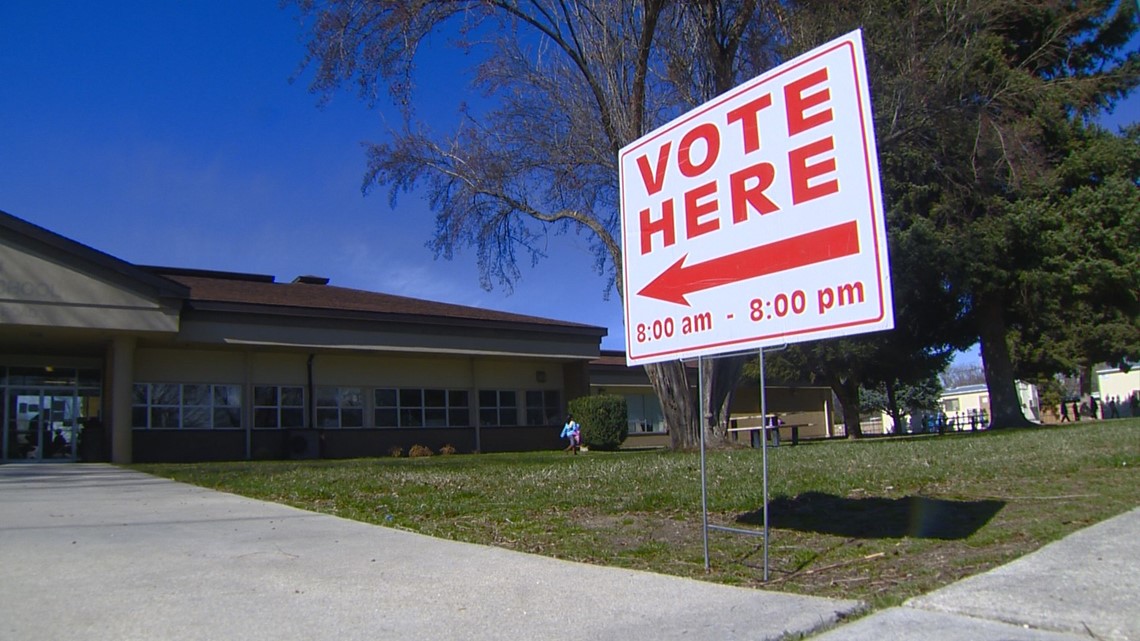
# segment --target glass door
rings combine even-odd
[[[56,390],[49,388],[9,388],[6,397],[5,411],[4,458],[11,461],[72,461],[76,460],[79,420],[79,402],[73,390]]]

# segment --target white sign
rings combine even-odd
[[[893,316],[887,247],[872,118],[860,31],[855,31],[786,63],[672,121],[621,150],[620,165],[624,296],[627,362],[631,365],[718,354],[893,328]]]

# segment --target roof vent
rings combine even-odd
[[[327,285],[330,279],[326,277],[322,277],[310,275],[303,275],[296,277],[293,281],[294,284]]]

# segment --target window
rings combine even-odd
[[[319,387],[316,391],[316,419],[317,427],[326,428],[363,428],[364,400],[361,388],[351,387],[344,388],[338,387]]]
[[[479,390],[479,421],[481,426],[516,426],[518,422],[518,408],[517,395],[516,391]]]
[[[467,390],[448,390],[448,406],[447,410],[448,418],[448,425],[454,427],[471,425],[469,394]]]
[[[653,394],[626,394],[628,429],[629,434],[644,433],[662,433],[666,431],[663,415],[658,398]]]
[[[955,398],[951,399],[944,399],[942,402],[944,412],[949,413],[955,412],[959,411],[960,406],[959,403],[959,399]]]
[[[380,427],[445,427],[466,426],[470,423],[468,394],[467,390],[453,390],[406,388],[382,388],[374,390],[374,406],[375,426]]]
[[[561,398],[559,390],[532,390],[526,392],[526,425],[541,425],[550,426],[562,424],[561,407]]]
[[[284,386],[260,385],[254,387],[254,428],[295,428],[304,427],[304,389],[299,386]]]
[[[424,426],[423,389],[401,389],[399,392],[399,424],[404,427],[420,427]]]
[[[376,427],[395,427],[399,426],[398,414],[397,389],[376,389],[374,392],[374,407],[375,423]]]
[[[133,386],[132,421],[134,428],[179,429],[241,428],[241,387],[236,385],[190,384],[163,383],[159,384],[137,384]]]
[[[241,385],[212,385],[212,393],[213,427],[218,428],[238,428],[242,427],[241,412]]]

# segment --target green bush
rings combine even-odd
[[[597,395],[577,398],[569,402],[569,410],[581,427],[581,443],[589,449],[606,450],[617,450],[628,434],[627,406],[624,396],[614,395]]]

